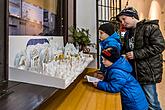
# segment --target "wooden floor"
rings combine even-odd
[[[120,96],[119,92],[118,94],[113,94],[99,90],[93,87],[94,86],[88,83],[83,79],[81,79],[75,86],[72,90],[62,91],[58,93],[49,102],[44,104],[39,110],[121,110]]]

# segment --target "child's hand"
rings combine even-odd
[[[94,78],[96,74],[97,77],[97,74],[101,74],[103,73],[99,70],[97,70],[93,72]]]
[[[93,82],[94,87],[97,87],[98,82]]]
[[[133,51],[129,51],[131,52],[127,52],[126,55],[127,59],[134,59],[134,56]]]
[[[104,75],[99,73],[94,73],[94,77],[95,77],[102,80],[104,79]]]

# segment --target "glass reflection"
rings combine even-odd
[[[61,0],[9,0],[9,35],[32,35],[36,36],[41,35],[50,35],[48,36],[55,35],[61,35],[62,28],[62,24],[61,17],[62,19],[61,8],[62,10]]]

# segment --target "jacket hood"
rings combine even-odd
[[[107,68],[110,69],[120,69],[126,72],[131,73],[132,72],[132,68],[128,61],[122,56],[118,59],[118,60],[109,67]]]
[[[100,46],[105,49],[109,47],[110,46],[112,46],[118,48],[120,51],[121,49],[122,44],[121,43],[119,34],[116,32],[115,33],[108,37],[104,40],[100,42]]]
[[[147,24],[152,24],[159,25],[159,20],[147,20],[145,19],[141,21],[136,25]]]
[[[116,31],[115,33],[114,33],[110,36],[106,38],[106,39],[102,41],[103,43],[107,42],[112,38],[116,39],[120,39],[120,37]]]

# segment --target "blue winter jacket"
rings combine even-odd
[[[116,47],[120,52],[122,48],[122,43],[121,43],[119,34],[116,32],[114,33],[110,36],[104,40],[100,42],[101,50],[101,51],[110,47]],[[102,64],[102,58],[100,58],[100,63],[101,64],[100,67],[101,65],[100,70],[101,71],[104,73],[106,70],[105,66]]]
[[[132,68],[126,59],[122,56],[118,59],[118,60],[109,67],[108,66],[106,74],[104,81],[99,81],[97,86],[99,89],[113,93],[118,93],[119,91],[121,95],[122,105],[122,110],[148,110],[148,104],[146,98],[142,89],[141,88],[141,87],[135,78],[130,74],[132,70]]]

